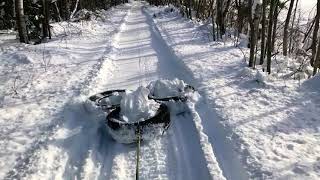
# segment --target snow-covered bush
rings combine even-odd
[[[77,12],[75,14],[73,18],[74,19],[71,19],[72,22],[87,21],[92,20],[94,15],[94,13],[93,12],[86,9],[82,9]]]
[[[266,84],[266,81],[269,79],[266,73],[260,70],[256,69],[252,69],[248,67],[245,67],[242,71],[241,70],[239,74],[238,72],[238,75],[239,77],[254,81],[255,81],[260,84]]]
[[[167,6],[163,6],[162,9],[161,7],[159,11],[153,14],[153,17],[156,18],[161,18],[162,16],[170,14],[174,16],[178,14],[179,12],[176,7],[175,7],[171,5]]]

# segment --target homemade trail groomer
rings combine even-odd
[[[110,90],[93,95],[89,97],[89,100],[95,109],[100,109],[106,113],[106,118],[105,122],[108,132],[116,142],[128,144],[133,143],[137,143],[137,177],[138,179],[139,156],[141,141],[148,141],[160,136],[169,128],[171,120],[170,119],[170,113],[181,113],[185,111],[183,107],[188,98],[192,96],[195,91],[193,87],[178,79],[172,80],[161,80],[153,81],[146,87],[140,86],[135,91],[123,90],[125,89]]]

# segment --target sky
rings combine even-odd
[[[305,11],[309,11],[313,9],[312,8],[316,5],[317,0],[300,0],[300,4],[303,10],[304,9]]]

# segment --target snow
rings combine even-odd
[[[131,128],[127,128],[125,127],[120,130],[114,130],[109,127],[107,127],[108,131],[112,137],[112,138],[116,140],[116,142],[124,144],[131,144],[137,141],[137,138],[136,129]],[[163,133],[163,124],[159,124],[157,125],[153,125],[144,127],[143,129],[143,133],[140,138],[145,142],[151,141],[158,137],[162,138],[161,137],[161,136]]]
[[[127,122],[137,122],[145,120],[154,116],[159,108],[159,103],[158,103],[153,100],[149,100],[148,97],[149,93],[150,95],[150,90],[145,87],[141,86],[137,88],[137,90],[131,92],[127,92],[122,95],[122,97],[120,105],[121,110],[120,113],[122,117],[123,120]]]
[[[168,97],[179,96],[183,95],[184,89],[186,85],[183,80],[180,80],[176,78],[177,79],[171,80],[158,80],[151,82],[148,86],[151,92],[150,93],[154,96],[158,98],[163,98]]]
[[[116,33],[124,17],[129,6],[127,5],[114,8],[107,12],[101,13],[102,16],[105,16],[109,23],[106,23],[98,20],[89,22],[71,23],[66,22],[51,24],[53,27],[53,39],[46,44],[34,45],[26,45],[18,43],[15,39],[16,33],[10,32],[5,32],[0,35],[0,118],[0,132],[1,136],[0,145],[0,179],[18,179],[28,174],[28,168],[34,170],[35,175],[28,175],[29,179],[42,179],[46,177],[58,178],[63,176],[65,169],[62,162],[67,162],[69,155],[62,147],[67,146],[50,144],[47,139],[54,139],[54,134],[55,130],[60,128],[65,121],[65,113],[68,112],[68,102],[82,92],[99,69],[100,64],[105,60],[105,55],[110,51],[112,35]],[[69,139],[62,134],[56,141],[61,141],[58,139]],[[71,126],[67,132],[66,133],[72,132]],[[35,162],[39,162],[39,166]]]
[[[307,88],[308,91],[319,92],[320,90],[320,75],[317,75],[308,80],[303,83],[303,87]]]
[[[136,146],[119,144],[111,138],[116,135],[105,127],[105,114],[86,110],[85,102],[90,95],[113,89],[126,89],[129,99],[124,105],[134,109],[133,103],[144,106],[148,89],[142,88],[150,85],[156,87],[149,89],[160,96],[179,94],[184,84],[189,84],[198,89],[196,93],[187,92],[189,99],[184,103],[180,102],[183,110],[169,102],[171,112],[180,111],[185,113],[171,113],[171,126],[163,135],[159,128],[151,129],[158,131],[144,134],[144,138],[154,140],[142,143],[139,172],[142,179],[289,179],[319,179],[320,136],[319,119],[319,75],[307,80],[289,77],[291,72],[300,68],[306,75],[309,68],[297,64],[292,67],[287,67],[291,59],[279,58],[273,65],[278,73],[267,75],[258,68],[254,70],[248,68],[241,51],[226,38],[223,42],[209,42],[206,28],[180,16],[177,9],[170,7],[151,7],[142,2],[133,1],[125,5],[114,7],[107,11],[99,11],[97,16],[88,21],[72,22],[64,22],[53,24],[53,39],[42,45],[26,45],[18,43],[13,32],[8,32],[0,35],[0,156],[0,179],[135,179]],[[129,132],[116,137],[122,137],[124,141],[135,136]],[[137,89],[136,93],[144,96],[138,98],[131,94]]]
[[[159,108],[159,103],[149,99],[148,96],[151,95],[157,98],[177,97],[189,97],[190,100],[196,99],[196,97],[191,90],[186,89],[187,85],[183,80],[176,78],[172,80],[163,79],[152,81],[146,87],[142,86],[138,87],[135,91],[127,91],[121,95],[121,99],[120,106],[121,110],[120,112],[122,119],[127,122],[136,122],[145,120],[154,116]],[[179,112],[179,106],[180,108],[178,101],[174,103],[167,103],[169,106],[172,112],[177,113]],[[115,105],[118,100],[116,97]],[[182,106],[182,110],[180,112],[182,112],[184,108]]]
[[[5,53],[12,54],[19,53],[27,56],[30,63],[24,64],[14,64],[14,68],[7,68],[0,80],[4,84],[2,93],[4,97],[1,101],[1,120],[0,124],[1,136],[1,165],[0,178],[9,179],[135,179],[136,147],[131,145],[123,145],[116,142],[112,139],[112,132],[107,129],[105,123],[105,114],[90,110],[86,108],[87,98],[91,95],[108,90],[121,89],[134,90],[141,86],[146,86],[152,81],[160,79],[172,80],[177,78],[189,81],[188,74],[177,61],[173,61],[174,57],[154,27],[151,16],[142,11],[143,2],[132,2],[126,5],[113,8],[105,12],[100,12],[100,18],[77,22],[63,22],[53,25],[53,39],[47,43],[33,46],[20,44],[14,39],[1,38],[1,48],[0,59]],[[212,151],[208,151],[205,156],[199,140],[201,129],[196,128],[192,117],[187,112],[184,116],[171,115],[172,125],[164,134],[159,128],[154,128],[159,132],[146,133],[144,139],[155,138],[151,141],[142,143],[141,150],[140,175],[141,179],[212,179],[213,174],[216,179],[224,179],[217,162]],[[12,93],[11,88],[17,73],[21,73],[22,83],[30,79],[29,83],[22,87],[23,83],[17,89],[17,94]],[[211,161],[209,168],[206,156],[210,156]],[[151,137],[158,134],[162,135],[159,137]],[[11,62],[21,61],[18,59]],[[26,76],[31,72],[31,76]]]
[[[205,106],[201,105],[197,112],[201,115],[205,108],[217,115],[206,116],[211,118],[202,121],[204,131],[208,136],[223,172],[229,179],[240,179],[229,170],[236,167],[238,171],[242,171],[241,167],[245,167],[251,179],[319,179],[319,145],[319,92],[307,85],[309,80],[302,83],[296,80],[284,76],[288,71],[287,67],[278,69],[283,76],[279,76],[275,73],[268,76],[259,69],[253,70],[246,68],[242,52],[233,46],[232,42],[225,41],[224,44],[206,41],[206,35],[197,31],[198,25],[173,13],[162,13],[166,7],[160,8],[149,7],[150,14],[159,13],[163,15],[153,19],[163,38],[177,57],[194,78],[193,82],[206,101]],[[234,159],[226,160],[228,152],[226,147],[230,147],[227,142],[231,143],[231,148],[235,150],[241,158],[239,166],[227,163]],[[221,134],[225,134],[229,140],[225,143]],[[277,67],[279,63],[274,61],[273,67]],[[285,64],[288,59],[279,60]],[[220,135],[212,133],[222,131]],[[216,128],[220,126],[223,130]],[[218,136],[220,140],[215,140]]]

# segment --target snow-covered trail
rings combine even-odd
[[[133,89],[141,85],[147,85],[150,81],[161,78],[172,79],[176,77],[184,76],[183,72],[173,61],[167,48],[153,29],[151,21],[143,11],[140,3],[135,3],[121,28],[120,32],[115,38],[114,51],[111,55],[112,62],[105,66],[106,70],[102,70],[98,76],[95,88],[93,94],[106,89],[116,89],[118,88]],[[180,118],[173,115],[172,118],[173,123],[172,127],[167,134],[160,138],[144,144],[141,148],[141,158],[140,179],[211,179],[204,156],[200,146],[197,131],[191,117]],[[134,145],[122,145],[117,143],[105,141],[104,143],[109,145],[108,153],[106,156],[109,168],[105,169],[106,176],[111,179],[135,179],[136,149]],[[110,72],[110,65],[114,66],[112,72],[109,77],[104,76],[106,71]]]
[[[92,113],[82,104],[88,96],[104,90],[120,88],[133,89],[140,85],[147,85],[150,81],[161,78],[171,79],[176,78],[187,79],[187,72],[172,60],[172,55],[152,24],[152,20],[143,10],[143,4],[134,1],[120,28],[120,32],[115,35],[112,42],[113,49],[105,56],[97,75],[90,84],[85,87],[62,108],[60,120],[61,124],[57,125],[49,136],[36,149],[32,149],[22,163],[17,165],[7,176],[8,180],[12,178],[25,179],[135,179],[136,147],[132,145],[124,145],[114,142],[106,131],[104,123],[104,114]],[[191,116],[187,114],[183,116],[172,115],[173,124],[167,133],[163,136],[150,142],[143,143],[141,148],[140,167],[140,179],[213,179],[209,169],[201,144],[197,128]]]

